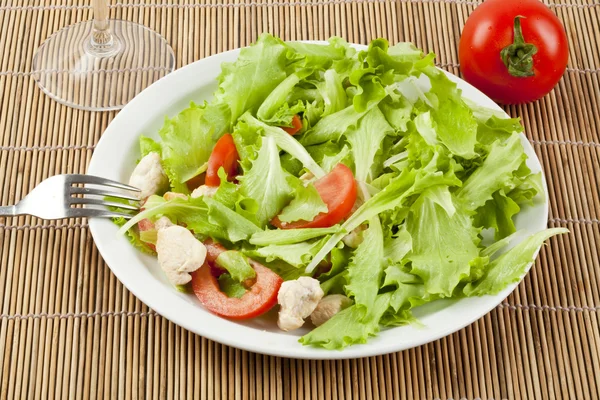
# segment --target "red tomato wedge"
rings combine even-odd
[[[314,185],[321,198],[328,208],[328,212],[319,214],[311,221],[296,221],[289,223],[281,222],[277,216],[271,222],[271,224],[281,229],[313,228],[322,227],[330,227],[342,221],[350,215],[352,208],[356,201],[357,193],[357,186],[352,171],[346,166],[340,163],[327,175],[317,180]]]
[[[238,173],[238,165],[239,157],[233,138],[230,134],[224,134],[217,142],[209,158],[208,163],[205,181],[206,186],[218,187],[220,184],[220,179],[218,175],[218,170],[223,167],[230,181],[236,177]]]
[[[205,264],[192,274],[192,287],[195,294],[203,306],[216,315],[232,319],[249,319],[260,315],[271,309],[277,302],[277,294],[283,281],[281,277],[260,263],[249,260],[256,273],[256,281],[241,298],[229,297],[220,290],[219,284],[212,265],[220,253],[226,250],[224,247],[211,241],[205,243],[207,250],[207,258]]]
[[[297,114],[293,116],[292,123],[292,127],[283,127],[281,128],[292,136],[296,134],[301,130],[303,126],[301,118]]]

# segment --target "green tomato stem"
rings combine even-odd
[[[533,55],[537,53],[538,50],[536,46],[530,43],[526,43],[522,33],[520,18],[526,18],[522,16],[516,16],[514,19],[514,38],[512,44],[502,49],[500,55],[503,62],[507,68],[510,75],[517,77],[527,77],[534,76],[533,67]]]

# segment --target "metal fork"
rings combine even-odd
[[[50,177],[44,180],[16,205],[10,206],[0,206],[0,216],[32,215],[44,219],[56,219],[86,217],[119,217],[130,218],[134,215],[105,208],[93,208],[98,206],[103,207],[117,207],[123,210],[137,211],[139,207],[139,198],[134,195],[107,189],[112,188],[122,189],[130,191],[139,192],[137,188],[115,181],[90,175],[76,174],[64,174]],[[111,196],[118,199],[134,201],[134,204],[126,204],[115,201],[105,200],[103,196]],[[76,185],[96,185],[99,187],[74,186]],[[84,197],[75,197],[80,194]],[[97,196],[89,198],[84,196]]]

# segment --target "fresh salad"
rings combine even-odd
[[[548,229],[527,238],[511,249],[498,255],[515,235],[514,215],[543,193],[541,175],[530,172],[521,142],[521,122],[464,100],[459,89],[434,63],[434,54],[424,54],[408,42],[390,46],[384,38],[372,41],[366,51],[357,51],[340,38],[330,39],[327,45],[286,42],[264,33],[252,46],[242,49],[235,63],[223,64],[213,100],[201,105],[194,104],[166,121],[159,132],[160,141],[140,137],[140,158],[129,183],[141,189],[142,211],[129,220],[115,220],[137,248],[157,255],[159,265],[175,287],[193,292],[206,310],[229,319],[254,318],[276,307],[279,328],[289,331],[308,325],[312,330],[299,339],[302,344],[334,349],[365,342],[383,328],[415,322],[411,309],[437,299],[495,294],[522,277],[544,240],[566,229]]]

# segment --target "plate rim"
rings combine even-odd
[[[527,266],[525,274],[518,282],[509,285],[497,295],[476,297],[469,299],[493,298],[479,313],[475,313],[461,322],[430,337],[423,335],[422,339],[413,341],[407,346],[395,343],[372,345],[372,339],[366,344],[350,346],[340,351],[323,349],[299,344],[297,348],[289,348],[284,351],[271,350],[268,343],[256,343],[235,339],[235,335],[219,336],[219,332],[210,328],[200,329],[169,311],[170,307],[160,301],[155,301],[140,290],[127,279],[123,279],[124,270],[117,265],[110,252],[106,247],[99,229],[102,223],[111,221],[97,219],[89,219],[89,227],[93,240],[100,254],[116,278],[138,299],[158,314],[189,331],[212,340],[232,347],[267,355],[301,359],[323,360],[328,359],[350,359],[381,355],[412,348],[438,340],[460,330],[486,315],[500,304],[523,280],[530,270],[542,246],[536,251],[534,261]],[[110,136],[118,133],[118,127],[127,120],[129,111],[134,109],[155,92],[159,95],[162,88],[167,86],[169,81],[190,71],[215,62],[220,66],[219,58],[224,58],[239,53],[242,48],[237,48],[198,60],[172,72],[146,88],[126,105],[111,122],[101,136],[92,155],[88,168],[88,174],[100,169],[99,150],[103,149]],[[544,202],[537,205],[543,207],[544,227],[547,226],[549,207],[547,182],[541,162],[529,140],[521,133],[521,141],[525,149],[535,156],[534,162],[538,163],[541,171],[544,194]],[[459,85],[469,87],[480,95],[489,98],[471,85],[457,76],[438,68]],[[208,318],[217,323],[214,318],[231,323],[231,321],[213,315],[207,312]],[[366,45],[348,43],[358,50],[367,49]],[[300,41],[306,43],[327,44],[327,41]],[[504,110],[494,103],[495,109],[509,116]],[[135,137],[139,137],[142,132],[135,132]],[[132,247],[135,252],[140,251]],[[468,299],[456,300],[463,301]]]

